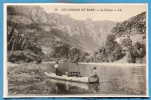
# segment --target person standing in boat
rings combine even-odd
[[[56,75],[59,75],[60,77],[61,74],[59,70],[59,61],[57,60],[54,65]]]
[[[89,90],[94,93],[97,93],[98,92],[100,88],[99,81],[99,77],[98,76],[96,67],[93,67],[92,72],[88,79],[89,83],[88,87],[89,85]]]
[[[93,67],[92,72],[88,79],[89,81],[89,83],[99,83],[99,78],[97,74],[97,70],[96,67]]]

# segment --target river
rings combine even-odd
[[[83,77],[84,76],[89,76],[94,66],[97,68],[97,72],[100,80],[100,84],[88,84],[72,82],[62,81],[52,79],[48,77],[43,74],[45,72],[52,72],[54,71],[53,67],[53,63],[49,63],[35,64],[19,64],[14,67],[8,66],[8,94],[11,96],[24,95],[22,96],[34,95],[39,96],[69,95],[77,95],[94,96],[98,95],[103,96],[114,96],[130,95],[128,96],[135,95],[145,95],[146,93],[146,66],[143,64],[117,64],[97,63],[81,63],[77,65],[75,64],[62,64],[62,70],[66,71],[66,69],[70,69],[67,67],[73,66],[78,68],[73,70],[79,70]],[[73,71],[72,67],[71,68]]]

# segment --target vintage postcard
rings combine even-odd
[[[115,3],[85,4],[63,3],[31,3],[33,4],[25,3],[8,3],[4,5],[4,97],[8,98],[19,97],[148,97],[148,50],[147,52],[148,44],[148,5],[145,3]]]

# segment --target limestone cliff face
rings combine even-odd
[[[132,41],[132,44],[131,45],[134,46],[138,43],[139,43],[141,47],[142,44],[142,51],[139,51],[145,56],[141,57],[143,56],[139,57],[136,57],[136,63],[145,63],[145,60],[144,60],[146,56],[144,55],[147,55],[142,53],[146,53],[146,12],[142,12],[142,13],[130,18],[130,19],[127,20],[123,22],[117,24],[112,30],[113,33],[115,34],[116,38],[115,40],[122,46],[128,41],[124,41],[129,39],[128,38]],[[116,62],[127,62],[128,56],[127,52],[126,54],[123,58]],[[141,50],[140,49],[139,47],[137,51]],[[130,44],[128,45],[130,46]]]

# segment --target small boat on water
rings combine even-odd
[[[94,77],[96,76],[90,77],[78,77],[74,76],[70,77],[66,75],[59,76],[54,73],[52,73],[44,72],[44,74],[52,79],[60,80],[65,81],[75,82],[82,83],[99,83],[99,77],[98,76]]]
[[[68,81],[82,83],[89,83],[89,81],[88,77],[77,77],[75,76],[69,77],[66,75],[59,76],[54,73],[52,73],[44,72],[45,75],[53,79],[65,81]]]
[[[73,82],[69,81],[65,81],[53,79],[49,79],[47,82],[55,83],[56,85],[56,83],[63,84],[67,87],[67,89],[70,87],[76,87],[81,88],[87,90],[89,89],[89,84],[83,83]]]

